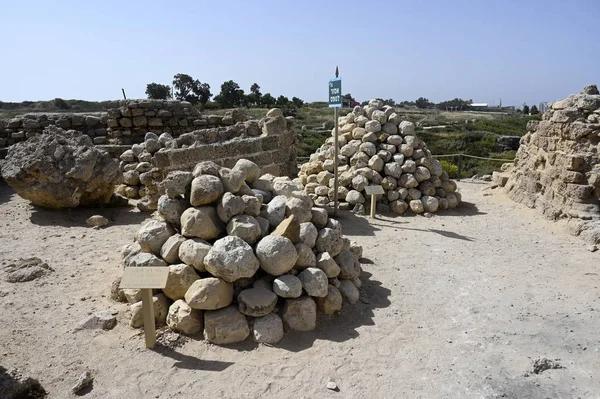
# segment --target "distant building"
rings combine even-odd
[[[488,103],[472,103],[469,105],[469,109],[474,110],[483,110],[488,108]]]
[[[546,102],[542,102],[540,103],[539,104],[538,109],[540,113],[544,113],[549,109],[550,105],[550,103]]]

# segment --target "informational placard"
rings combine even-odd
[[[342,108],[342,97],[341,78],[336,77],[336,78],[329,80],[329,107]]]
[[[367,195],[381,195],[385,193],[385,192],[382,186],[380,185],[373,185],[369,186],[365,186],[365,188],[364,188]]]
[[[169,273],[169,267],[125,267],[120,286],[121,289],[161,289],[165,287]]]

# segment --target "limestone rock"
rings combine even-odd
[[[361,269],[360,263],[356,254],[348,250],[342,250],[339,255],[334,258],[336,263],[340,268],[339,278],[343,279],[351,279],[359,276]]]
[[[252,288],[241,291],[237,298],[239,311],[248,316],[259,317],[264,316],[272,312],[277,302],[277,295],[271,291],[260,287]]]
[[[286,273],[292,269],[296,263],[298,256],[293,243],[288,239],[284,237],[272,235],[268,235],[260,240],[256,247],[256,254],[260,263],[260,267],[269,274],[276,276]]]
[[[337,277],[340,273],[340,267],[328,252],[323,252],[318,254],[316,258],[317,262],[317,267],[325,272],[328,278],[333,278]]]
[[[318,228],[316,229],[321,229],[325,227],[327,223],[328,219],[328,215],[326,210],[325,209],[317,208],[313,208],[311,209],[312,217],[311,222]]]
[[[200,206],[210,204],[218,200],[224,192],[224,188],[223,185],[218,177],[210,175],[202,175],[193,179],[191,184],[190,203],[193,206]]]
[[[257,254],[259,258],[256,257],[252,249],[244,240],[239,237],[233,236],[227,236],[216,241],[204,260],[206,270],[216,277],[219,277],[228,282],[233,282],[238,279],[252,277],[259,267],[259,261],[261,257],[257,247]],[[260,241],[266,240],[266,237]],[[262,267],[262,258],[260,264]]]
[[[239,191],[245,181],[246,177],[245,172],[239,169],[235,169],[221,168],[218,173],[224,188],[226,192],[235,193]]]
[[[172,199],[166,195],[164,195],[159,198],[157,206],[157,210],[159,215],[167,222],[172,224],[176,226],[180,225],[181,216],[187,207],[187,201],[181,198]]]
[[[165,179],[159,183],[159,190],[165,193],[168,197],[172,198],[176,198],[183,195],[187,193],[190,186],[193,178],[192,173],[183,171],[172,171],[167,174]]]
[[[315,255],[312,250],[307,244],[299,243],[294,246],[298,255],[297,262],[296,260],[295,268],[300,269],[305,269],[311,267],[316,267],[316,259]]]
[[[317,239],[315,249],[320,253],[324,252],[328,252],[332,256],[337,256],[342,249],[343,244],[340,232],[336,230],[329,228],[324,228],[319,231]]]
[[[246,317],[242,314],[233,305],[223,309],[204,312],[204,337],[210,342],[221,345],[230,344],[243,341],[249,336],[250,332]]]
[[[236,163],[233,169],[240,170],[245,174],[245,182],[252,183],[257,180],[260,176],[261,170],[259,166],[253,162],[245,159],[239,159]]]
[[[186,241],[186,238],[179,234],[175,234],[167,239],[161,248],[160,255],[167,263],[172,264],[179,262],[179,249],[182,243]]]
[[[348,302],[349,304],[353,304],[357,302],[359,298],[360,294],[356,286],[349,280],[341,280],[339,290],[344,300]]]
[[[155,323],[156,326],[161,326],[166,324],[166,318],[168,313],[169,307],[169,301],[164,294],[157,294],[153,296],[153,303]],[[136,328],[142,327],[144,323],[143,318],[142,301],[135,303],[130,306],[131,315],[131,319],[130,323],[131,327]]]
[[[302,283],[298,277],[291,275],[283,275],[276,278],[273,282],[273,291],[279,296],[285,298],[297,298],[301,296],[302,292]]]
[[[318,231],[314,224],[310,222],[307,222],[300,224],[299,235],[299,241],[311,248],[315,246],[318,235]],[[294,240],[291,241],[294,242]]]
[[[44,128],[44,134],[34,136],[23,142],[19,142],[9,147],[8,153],[1,169],[2,178],[14,189],[19,196],[30,201],[35,205],[47,208],[72,208],[78,206],[95,206],[108,204],[115,187],[122,178],[117,160],[113,158],[105,151],[94,146],[91,138],[74,130],[65,131],[52,125]]]
[[[232,217],[236,215],[241,214],[245,211],[246,207],[243,197],[242,197],[226,192],[222,197],[217,207],[217,213],[220,220],[225,223],[228,223]]]
[[[276,227],[282,222],[285,217],[286,213],[286,207],[287,197],[283,196],[275,196],[268,204],[265,217],[269,222],[272,227]]]
[[[300,234],[301,226],[297,219],[293,214],[283,220],[273,231],[271,235],[283,237],[289,239],[293,244],[300,242]]]
[[[192,335],[203,329],[203,316],[201,311],[192,308],[183,300],[179,299],[170,306],[167,316],[166,322],[170,329],[176,332],[179,332],[188,335]]]
[[[339,290],[333,285],[329,284],[327,290],[327,295],[324,296],[317,299],[317,309],[321,312],[328,315],[333,314],[340,311],[342,307],[343,299],[341,294]]]
[[[207,241],[196,238],[192,239],[187,239],[180,244],[178,251],[178,256],[181,261],[186,264],[194,267],[198,272],[206,272],[205,258],[212,247]]]
[[[88,226],[97,227],[102,227],[107,225],[109,221],[104,216],[98,215],[94,215],[86,219],[86,223]]]
[[[264,316],[256,318],[254,321],[252,330],[254,341],[258,343],[275,344],[279,342],[283,338],[284,334],[283,323],[281,319],[277,314],[270,313]]]
[[[308,295],[315,297],[322,297],[327,295],[328,277],[321,269],[310,267],[301,272],[298,276],[301,282],[302,282],[302,286]]]
[[[153,254],[144,252],[141,253],[131,254],[124,258],[123,263],[125,267],[152,267],[167,266],[167,264],[164,260],[159,258]]]
[[[219,237],[223,233],[225,232],[225,227],[218,217],[214,207],[208,206],[202,206],[204,207],[189,208],[185,211],[183,213],[181,217],[181,234],[187,237],[196,237],[207,240],[211,240]]]
[[[227,234],[231,236],[236,236],[241,238],[249,244],[254,245],[258,240],[261,236],[261,229],[260,225],[257,220],[253,217],[248,215],[235,215],[229,222],[227,226]]]
[[[184,295],[185,300],[192,309],[213,310],[223,308],[229,306],[233,299],[233,286],[230,284],[218,278],[211,277],[207,278],[199,279],[193,282]]]
[[[283,321],[288,325],[290,329],[298,331],[312,331],[316,326],[316,302],[311,298],[306,296],[294,299],[286,299],[282,315]]]
[[[172,300],[178,300],[183,298],[191,285],[200,278],[195,271],[193,267],[184,264],[169,265],[169,273],[166,285],[163,289],[165,295]]]

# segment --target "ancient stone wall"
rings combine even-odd
[[[508,194],[512,199],[529,207],[540,209],[543,214],[552,219],[564,217],[594,222],[586,225],[588,229],[596,230],[600,239],[600,195],[600,94],[596,86],[587,86],[584,91],[556,102],[552,106],[543,116],[542,121],[533,121],[528,124],[528,132],[521,140],[521,145],[512,164],[503,164],[503,172],[494,172],[493,184],[505,187]]]
[[[224,116],[208,115],[202,115],[190,103],[182,101],[152,100],[143,99],[115,101],[114,106],[106,112],[78,114],[68,113],[32,113],[10,119],[0,119],[0,148],[22,141],[36,134],[40,134],[46,126],[55,125],[64,129],[72,129],[80,131],[89,136],[93,139],[94,144],[130,145],[136,143],[143,143],[146,132],[153,132],[159,134],[166,132],[176,137],[182,134],[204,128],[230,126],[245,119],[243,113],[234,111]]]

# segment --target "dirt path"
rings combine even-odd
[[[309,333],[288,333],[278,347],[258,346],[248,342],[227,349],[194,339],[177,349],[144,350],[141,332],[128,327],[127,306],[109,300],[110,284],[120,271],[119,248],[128,242],[145,216],[135,211],[109,210],[102,212],[112,223],[102,231],[85,227],[85,218],[97,211],[82,209],[70,213],[35,210],[4,185],[0,185],[0,268],[19,257],[38,256],[56,270],[40,280],[10,285],[0,275],[0,365],[8,369],[18,368],[39,379],[52,398],[74,397],[69,391],[79,375],[88,368],[96,379],[85,398],[326,398],[474,398],[489,397],[530,398],[563,397],[598,398],[600,388],[600,255],[586,251],[583,241],[567,235],[562,225],[545,221],[536,212],[511,202],[499,192],[485,197],[480,184],[465,182],[459,184],[465,203],[460,209],[430,218],[420,217],[382,218],[369,225],[368,219],[347,215],[341,218],[344,234],[362,244],[366,258],[360,302],[344,309],[340,316],[320,320],[318,329]],[[110,331],[71,331],[93,311],[107,308],[119,309],[118,326]],[[532,360],[541,356],[559,360],[564,368],[527,376]],[[338,384],[340,393],[325,389],[330,378]]]

